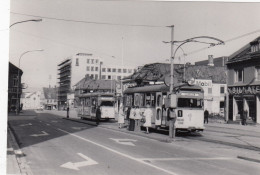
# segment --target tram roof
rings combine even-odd
[[[170,91],[170,87],[165,85],[166,84],[161,84],[159,85],[150,85],[139,87],[130,87],[123,92],[126,93],[140,93],[144,92],[142,93],[149,92],[168,92]],[[189,85],[185,83],[186,84],[179,84],[175,86],[174,85],[174,89],[178,89],[183,90],[187,89],[188,90],[195,90],[202,91],[203,93],[203,89],[199,86],[195,85]]]
[[[107,96],[112,97],[110,96],[114,97],[116,95],[114,93],[110,93],[98,92],[94,92],[92,93],[88,93],[80,94],[79,97],[89,97],[98,96],[102,96],[109,97]]]

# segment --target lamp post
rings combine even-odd
[[[212,47],[218,45],[224,44],[224,41],[221,40],[213,37],[207,36],[202,36],[190,38],[182,41],[174,41],[174,25],[170,25],[172,26],[167,26],[171,28],[171,41],[169,42],[163,42],[166,43],[170,43],[171,45],[171,65],[170,70],[171,68],[170,77],[170,93],[173,94],[174,94],[173,87],[174,89],[174,66],[173,62],[176,54],[179,48],[183,45],[190,42],[196,42],[198,43],[209,44],[211,48]],[[169,135],[170,139],[175,138],[175,124],[176,116],[175,112],[172,107],[171,109],[172,111],[172,115],[169,126]],[[208,42],[204,42],[196,40],[197,39],[209,39],[217,41],[219,43]],[[180,43],[174,51],[173,47],[175,43]],[[170,99],[171,102],[174,99]],[[172,96],[169,97],[172,98]]]
[[[31,22],[40,22],[43,20],[41,19],[29,19],[31,20],[27,20],[16,22],[10,25],[9,28],[10,28],[15,25],[20,23]]]
[[[18,79],[17,84],[17,99],[16,103],[17,101],[16,114],[19,114],[20,106],[19,92],[20,90],[20,63],[22,56],[23,56],[28,53],[38,51],[43,51],[43,49],[39,49],[37,50],[32,50],[24,52],[20,55],[18,69],[18,74],[17,81]]]

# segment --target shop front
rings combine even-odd
[[[240,120],[243,113],[243,111],[247,111],[248,115],[248,120],[253,122],[256,123],[260,123],[260,85],[256,85],[254,86],[244,86],[228,87],[229,97],[229,120],[234,120],[232,121]]]

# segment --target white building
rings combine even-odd
[[[94,79],[102,79],[109,80],[113,79],[118,80],[122,78],[130,75],[134,72],[134,68],[129,66],[110,65],[102,60],[101,58],[93,56],[92,54],[84,53],[79,53],[75,55],[68,58],[64,60],[58,64],[58,77],[59,81],[58,82],[59,86],[58,97],[58,106],[63,108],[72,101],[71,98],[71,93],[73,93],[75,86],[80,80],[86,76],[92,77]],[[68,93],[69,95],[70,97],[68,97]]]
[[[42,93],[41,91],[38,91],[34,92],[24,92],[22,95],[21,100],[21,104],[23,104],[23,109],[39,109],[41,106],[41,97]]]
[[[200,86],[203,88],[204,92],[204,109],[206,109],[211,113],[217,114],[224,115],[225,101],[225,97],[227,90],[227,86],[226,84],[218,83],[213,83],[212,80],[196,79],[195,80],[195,84]]]

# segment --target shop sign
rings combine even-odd
[[[201,87],[212,87],[212,80],[207,80],[199,79],[195,79],[195,84]]]
[[[232,87],[228,88],[229,95],[230,94],[260,94],[260,86],[258,85],[259,86],[254,86],[238,87]]]

